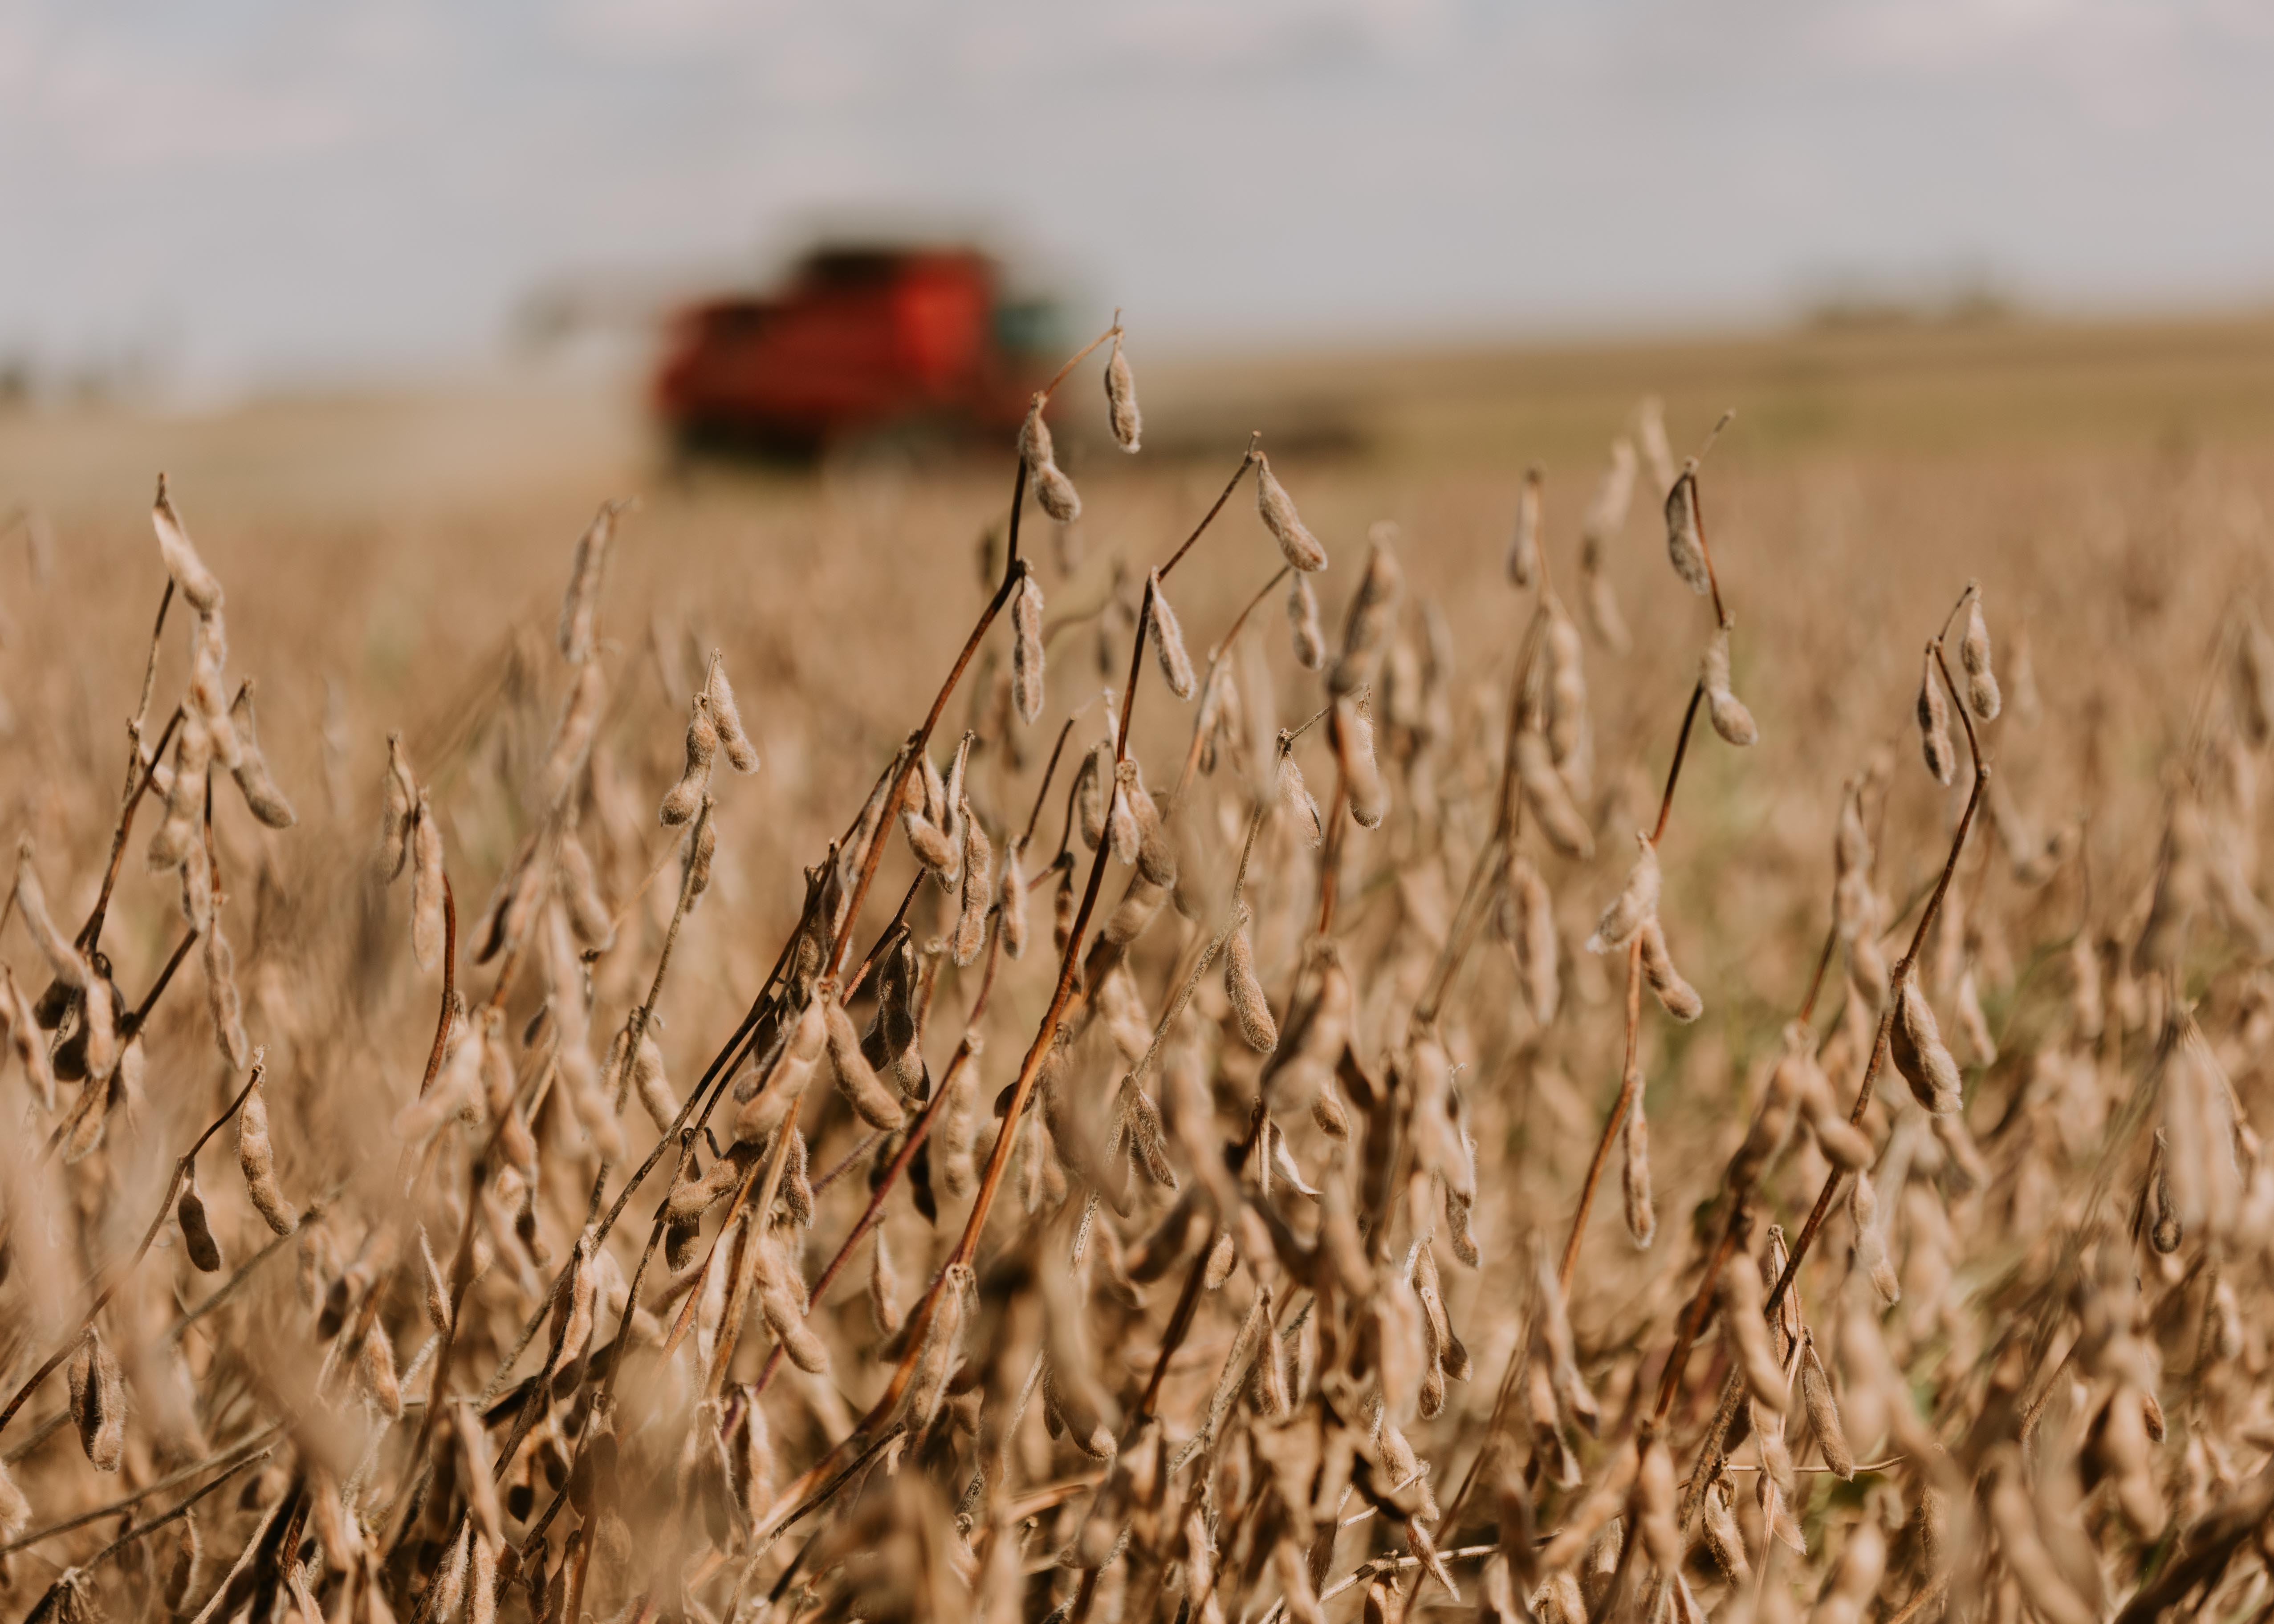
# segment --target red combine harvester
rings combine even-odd
[[[658,410],[682,450],[740,451],[805,459],[853,445],[934,446],[990,435],[1006,440],[1022,419],[1047,365],[1041,358],[1051,319],[1048,306],[1005,299],[1000,268],[983,253],[961,247],[825,247],[807,254],[779,293],[715,297],[676,314],[655,387]]]

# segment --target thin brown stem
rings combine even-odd
[[[108,865],[98,898],[75,940],[83,951],[92,952],[98,944],[119,872],[136,811],[151,785],[156,765],[184,715],[177,705],[162,733],[147,767],[135,763],[139,770],[124,802],[115,831]]]
[[[1641,945],[1639,934],[1628,945],[1625,1056],[1621,1086],[1593,1156],[1582,1188],[1578,1206],[1568,1235],[1558,1269],[1559,1284],[1568,1292],[1575,1271],[1590,1212],[1618,1133],[1641,1091],[1642,1077],[1637,1063],[1640,1016]]]

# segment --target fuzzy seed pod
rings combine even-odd
[[[1028,413],[1022,422],[1019,443],[1020,454],[1032,472],[1055,462],[1054,445],[1050,429],[1043,416],[1046,397],[1038,394],[1033,397]]]
[[[1289,496],[1272,471],[1267,457],[1257,453],[1257,500],[1260,515],[1279,545],[1287,563],[1299,572],[1314,572],[1325,569],[1329,562],[1325,549],[1304,526]]]
[[[470,1523],[461,1528],[457,1539],[442,1560],[421,1605],[424,1617],[433,1624],[453,1624],[465,1600],[470,1571],[472,1530]]]
[[[1800,1376],[1805,1410],[1826,1464],[1842,1479],[1853,1479],[1856,1462],[1848,1443],[1827,1373],[1816,1350],[1812,1335],[1803,1331]]]
[[[1518,587],[1530,587],[1539,576],[1540,569],[1540,535],[1542,514],[1543,471],[1535,465],[1527,470],[1518,500],[1515,528],[1507,557],[1507,570],[1512,583]]]
[[[1404,582],[1395,548],[1397,527],[1388,522],[1379,522],[1370,528],[1368,560],[1357,592],[1346,612],[1342,650],[1328,673],[1329,693],[1338,697],[1371,683],[1393,633]]]
[[[1112,747],[1110,741],[1101,741],[1092,747],[1078,771],[1073,793],[1077,831],[1086,848],[1094,851],[1106,836],[1108,816],[1108,785],[1113,778]]]
[[[1648,1131],[1638,1086],[1623,1132],[1623,1190],[1625,1216],[1630,1237],[1638,1249],[1648,1249],[1655,1235],[1655,1218],[1648,1154]]]
[[[177,1203],[177,1214],[188,1257],[198,1270],[209,1274],[219,1272],[222,1259],[211,1229],[207,1211],[192,1177],[185,1183]]]
[[[583,665],[590,659],[594,647],[594,628],[600,587],[620,503],[604,502],[576,544],[557,627],[557,643],[562,655],[571,665]]]
[[[723,659],[714,653],[709,670],[704,695],[719,744],[734,771],[744,775],[757,772],[761,762],[744,726],[732,687],[724,671]]]
[[[1890,1057],[1921,1105],[1938,1114],[1951,1114],[1962,1109],[1962,1075],[1940,1035],[1935,1015],[1912,974],[1907,974],[1898,992],[1898,1011],[1890,1037]]]
[[[1318,807],[1305,784],[1303,776],[1291,753],[1283,748],[1279,758],[1276,778],[1278,797],[1282,809],[1309,847],[1316,849],[1323,840],[1324,826]]]
[[[145,863],[153,873],[163,872],[185,861],[189,848],[199,842],[199,826],[204,816],[208,773],[212,757],[212,736],[201,718],[185,710],[176,733],[171,780],[168,786],[164,816],[147,847]]]
[[[260,822],[275,830],[292,827],[297,822],[297,814],[272,779],[259,744],[253,705],[253,683],[248,677],[241,686],[230,710],[230,719],[241,749],[232,772],[249,808]]]
[[[1195,673],[1178,620],[1163,591],[1157,568],[1148,574],[1147,588],[1151,602],[1148,623],[1163,678],[1173,695],[1179,700],[1191,700],[1196,687]]]
[[[1758,741],[1758,727],[1750,711],[1730,689],[1729,629],[1726,624],[1715,628],[1701,663],[1701,685],[1706,692],[1710,718],[1716,733],[1732,746],[1748,747]]]
[[[1548,617],[1544,639],[1547,674],[1547,738],[1557,767],[1570,763],[1581,751],[1587,732],[1587,693],[1583,663],[1584,650],[1577,626],[1558,608],[1553,608]]]
[[[561,705],[561,723],[553,732],[553,747],[546,754],[543,771],[537,778],[537,803],[553,808],[567,798],[591,751],[591,735],[600,724],[600,709],[607,701],[607,673],[597,659],[588,659],[576,670],[576,679]]]
[[[910,809],[902,815],[903,830],[911,851],[920,864],[945,887],[952,887],[960,876],[960,853],[950,832]]]
[[[1122,840],[1118,822],[1124,817],[1134,838],[1134,860],[1142,876],[1154,884],[1165,888],[1175,885],[1178,871],[1174,850],[1169,841],[1156,803],[1144,785],[1137,758],[1129,756],[1117,766],[1116,779],[1121,792],[1117,805],[1117,854]]]
[[[1071,865],[1062,868],[1053,899],[1053,936],[1055,951],[1063,953],[1071,937],[1077,914],[1077,904]]]
[[[1038,501],[1049,516],[1061,524],[1071,524],[1080,518],[1082,502],[1071,479],[1053,462],[1043,464],[1034,470],[1034,486]]]
[[[840,1091],[855,1111],[872,1127],[889,1129],[900,1127],[904,1120],[904,1111],[893,1091],[885,1086],[862,1054],[858,1034],[833,983],[816,991],[822,1000],[827,1050]]]
[[[711,714],[707,697],[697,696],[685,738],[685,763],[681,778],[667,793],[659,807],[659,821],[666,826],[677,827],[690,822],[699,807],[719,742],[719,730]]]
[[[1373,728],[1365,706],[1349,696],[1336,699],[1330,724],[1330,735],[1344,778],[1347,803],[1352,817],[1361,828],[1378,828],[1387,809],[1388,791],[1374,758]]]
[[[1553,1023],[1560,1005],[1559,944],[1550,894],[1543,879],[1528,858],[1519,856],[1512,866],[1508,895],[1515,914],[1510,934],[1530,1012],[1537,1024],[1544,1027]]]
[[[222,1055],[234,1069],[247,1064],[251,1049],[242,1019],[242,1002],[235,977],[234,950],[217,915],[200,944],[216,1042]]]
[[[1788,1040],[1788,1062],[1798,1068],[1803,1095],[1801,1106],[1819,1150],[1834,1167],[1849,1173],[1860,1173],[1869,1167],[1874,1154],[1870,1137],[1839,1111],[1830,1086],[1810,1049],[1811,1041],[1803,1032]]]
[[[1592,857],[1594,848],[1593,835],[1555,768],[1547,738],[1536,729],[1527,728],[1517,733],[1515,744],[1517,778],[1525,800],[1552,846],[1563,856],[1580,861]]]
[[[1153,883],[1141,872],[1132,877],[1120,902],[1108,919],[1103,932],[1103,938],[1111,946],[1125,946],[1137,938],[1151,922],[1170,894],[1169,889]]]
[[[1772,1416],[1782,1413],[1788,1386],[1781,1363],[1774,1355],[1763,1311],[1765,1295],[1759,1274],[1750,1257],[1734,1257],[1723,1273],[1721,1288],[1722,1328],[1725,1340],[1730,1344],[1731,1363],[1743,1371],[1756,1408]]]
[[[1955,770],[1955,750],[1949,730],[1948,704],[1937,680],[1935,650],[1931,643],[1924,657],[1922,685],[1916,705],[1924,758],[1928,770],[1937,781],[1946,786],[1953,782]]]
[[[15,902],[27,929],[34,936],[56,981],[84,991],[95,979],[87,959],[55,923],[35,870],[33,841],[28,834],[19,837],[14,885]]]
[[[412,949],[414,960],[422,970],[432,970],[440,959],[446,933],[442,836],[425,789],[419,789],[410,830],[410,846],[415,855],[412,875]]]
[[[758,1244],[757,1256],[761,1312],[791,1361],[809,1374],[825,1374],[831,1365],[827,1347],[805,1321],[808,1309],[803,1285],[794,1261],[783,1256],[779,1237],[770,1237]]]
[[[869,1282],[869,1301],[874,1324],[879,1335],[888,1337],[899,1330],[906,1312],[899,1275],[890,1255],[885,1228],[881,1223],[873,1229],[872,1263]]]
[[[1648,837],[1638,832],[1636,838],[1639,853],[1620,893],[1604,911],[1595,930],[1585,944],[1589,951],[1600,954],[1624,946],[1635,936],[1645,921],[1655,916],[1660,891],[1661,873],[1655,849]]]
[[[1671,959],[1660,921],[1653,914],[1641,927],[1642,966],[1650,988],[1668,1014],[1678,1022],[1687,1023],[1696,1020],[1703,1012],[1702,999],[1694,988],[1682,977]]]
[[[1278,1031],[1254,969],[1253,947],[1244,907],[1241,919],[1226,944],[1224,981],[1227,996],[1247,1045],[1260,1054],[1269,1054],[1277,1047]]]
[[[5,1020],[11,1042],[24,1070],[28,1085],[39,1094],[43,1110],[54,1111],[56,1101],[56,1079],[49,1051],[38,1026],[33,1006],[16,986],[11,971],[0,965],[0,1019]]]
[[[651,1034],[644,1034],[632,1065],[632,1080],[635,1092],[660,1134],[669,1134],[676,1121],[680,1106],[667,1081],[664,1057]]]
[[[1044,602],[1043,593],[1031,567],[1022,567],[1020,583],[1013,594],[1010,606],[1013,633],[1013,665],[1014,703],[1021,720],[1031,725],[1038,718],[1045,704],[1045,648],[1043,636]]]
[[[1315,594],[1304,573],[1292,574],[1286,608],[1291,631],[1295,658],[1306,670],[1320,670],[1326,659],[1326,645]]]
[[[562,830],[556,846],[558,889],[577,941],[586,947],[603,950],[614,942],[614,925],[599,890],[591,858],[575,828]]]
[[[200,614],[214,613],[222,607],[223,595],[222,585],[199,555],[171,503],[163,473],[158,478],[153,513],[154,528],[164,563],[185,601]]]
[[[298,1224],[297,1213],[282,1194],[277,1180],[267,1114],[261,1083],[257,1079],[245,1097],[239,1114],[238,1158],[252,1200],[272,1231],[280,1236],[290,1235]]]
[[[1968,704],[1977,718],[1985,722],[1996,719],[2001,707],[2001,695],[1992,666],[1991,644],[1978,591],[1972,594],[1961,645],[1962,665],[1968,676]]]
[[[1667,496],[1664,507],[1668,556],[1675,573],[1700,597],[1707,595],[1712,588],[1709,568],[1699,524],[1696,494],[1696,472],[1693,465],[1677,477]]]
[[[80,1011],[83,1067],[89,1082],[99,1083],[108,1080],[119,1064],[121,1056],[117,1038],[117,989],[107,977],[99,975],[92,978],[82,992]]]
[[[1118,331],[1113,340],[1104,375],[1104,387],[1109,407],[1109,418],[1114,439],[1126,452],[1133,454],[1139,451],[1142,419],[1134,392],[1133,378]]]
[[[409,854],[410,822],[417,804],[418,789],[403,751],[400,732],[388,733],[388,766],[382,781],[382,832],[379,861],[390,880],[400,876]]]
[[[586,1231],[576,1241],[567,1276],[553,1297],[549,1326],[553,1346],[558,1348],[558,1362],[550,1367],[557,1370],[581,1357],[594,1329],[598,1274],[594,1259],[595,1244],[591,1229]]]
[[[1027,884],[1021,861],[1021,843],[1013,841],[1006,847],[998,894],[1004,951],[1013,959],[1022,959],[1028,940]]]
[[[229,714],[229,699],[226,683],[227,641],[225,625],[218,612],[201,613],[192,628],[190,673],[184,699],[184,713],[198,718],[210,737],[213,756],[232,771],[240,764],[243,748]]]
[[[95,1327],[89,1326],[80,1339],[67,1368],[71,1414],[88,1460],[99,1471],[117,1471],[122,1457],[126,1405],[123,1374],[117,1359]]]
[[[952,940],[952,956],[960,967],[975,962],[984,943],[987,917],[995,890],[992,844],[967,803],[962,811],[963,842],[960,908]]]
[[[1709,1553],[1730,1587],[1738,1588],[1749,1583],[1751,1575],[1743,1537],[1731,1500],[1727,1474],[1720,1477],[1701,1500],[1701,1522]]]

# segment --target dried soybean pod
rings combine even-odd
[[[714,650],[709,670],[705,695],[719,742],[734,771],[743,774],[756,773],[760,765],[759,757],[745,729],[734,695],[724,670],[723,658]]]
[[[1694,459],[1688,463],[1668,493],[1664,508],[1669,559],[1677,575],[1700,597],[1707,595],[1711,589],[1709,568],[1699,525],[1696,493],[1696,463]]]
[[[415,855],[412,879],[412,945],[414,960],[420,969],[433,969],[440,960],[446,935],[442,836],[425,789],[419,789],[409,842]]]
[[[1842,1479],[1853,1478],[1856,1464],[1845,1436],[1827,1373],[1815,1348],[1812,1334],[1803,1329],[1802,1342],[1801,1382],[1805,1410],[1826,1464]]]
[[[827,1050],[840,1091],[855,1111],[872,1127],[890,1129],[901,1125],[905,1114],[893,1091],[886,1087],[862,1054],[858,1034],[832,981],[816,990],[822,1001]]]
[[[1937,681],[1935,646],[1929,644],[1924,658],[1923,680],[1916,706],[1924,759],[1928,771],[1941,785],[1952,784],[1955,769],[1955,752],[1949,729],[1948,704]]]
[[[1257,503],[1260,515],[1279,545],[1287,563],[1298,571],[1313,572],[1325,569],[1329,562],[1326,551],[1301,522],[1293,503],[1270,468],[1268,458],[1259,452],[1256,456],[1257,476]]]
[[[1227,996],[1248,1047],[1261,1054],[1270,1054],[1277,1045],[1278,1031],[1255,972],[1247,908],[1243,904],[1237,924],[1226,945],[1224,980]]]
[[[1109,407],[1109,419],[1115,440],[1125,452],[1133,454],[1139,451],[1142,420],[1134,390],[1133,372],[1124,353],[1120,332],[1117,327],[1104,374],[1104,387]]]
[[[1517,734],[1516,748],[1517,781],[1542,830],[1559,853],[1575,860],[1585,860],[1594,854],[1593,835],[1555,766],[1547,737],[1537,729],[1527,727]]]
[[[1089,750],[1078,771],[1073,791],[1077,831],[1084,846],[1094,851],[1105,837],[1108,816],[1108,784],[1112,776],[1112,747],[1109,741],[1100,741]]]
[[[257,1074],[239,1111],[238,1158],[252,1200],[272,1231],[281,1237],[291,1235],[297,1224],[297,1214],[282,1193],[277,1179],[262,1080]],[[253,1064],[257,1073],[261,1062],[257,1055]]]
[[[659,820],[665,826],[680,827],[692,819],[699,805],[720,740],[706,696],[696,696],[685,740],[685,762],[681,778],[666,795],[659,808]]]
[[[1278,797],[1283,810],[1310,847],[1316,849],[1321,844],[1325,831],[1318,806],[1307,789],[1301,772],[1291,754],[1282,745],[1276,776]]]
[[[1329,732],[1344,781],[1348,808],[1353,821],[1365,829],[1379,827],[1387,809],[1388,790],[1374,757],[1373,728],[1365,706],[1348,695],[1335,700]]]
[[[1316,598],[1305,573],[1292,572],[1286,606],[1292,635],[1294,654],[1299,665],[1309,671],[1321,670],[1326,657],[1326,644]]]
[[[1179,700],[1191,700],[1196,687],[1196,675],[1179,622],[1165,595],[1157,568],[1148,574],[1147,589],[1152,603],[1148,623],[1163,679],[1172,694]]]
[[[252,1055],[243,1021],[241,996],[236,981],[234,950],[216,913],[200,943],[210,1011],[219,1050],[232,1067],[245,1065]]]
[[[1890,1057],[1921,1105],[1937,1114],[1947,1114],[1962,1109],[1962,1079],[1958,1067],[1941,1038],[1934,1013],[1917,985],[1915,974],[1907,974],[1898,991],[1898,1011],[1890,1036]]]
[[[1701,665],[1701,684],[1706,694],[1710,719],[1716,733],[1732,746],[1749,747],[1758,740],[1758,727],[1748,708],[1736,697],[1731,688],[1729,628],[1726,623],[1715,628]]]
[[[249,677],[241,685],[229,712],[240,747],[239,757],[232,773],[248,807],[260,822],[275,830],[291,827],[297,822],[295,811],[273,780],[259,745],[253,704],[254,684]]]
[[[1653,844],[1644,833],[1636,833],[1638,856],[1630,871],[1623,890],[1605,909],[1586,946],[1590,951],[1600,954],[1625,945],[1648,920],[1655,917],[1661,885],[1661,871]]]
[[[1968,703],[1974,715],[1982,721],[1994,720],[2001,710],[2001,695],[1992,665],[1991,644],[1978,590],[1969,589],[1969,605],[1961,644],[1962,665],[1968,676]]]
[[[1035,488],[1039,503],[1051,518],[1062,524],[1072,523],[1081,516],[1081,504],[1078,491],[1067,476],[1053,462],[1043,464],[1035,470]]]
[[[1519,587],[1530,587],[1540,574],[1540,529],[1541,523],[1543,470],[1537,464],[1527,470],[1518,501],[1514,531],[1507,557],[1507,570],[1513,583]]]
[[[121,1464],[125,1417],[125,1399],[123,1374],[117,1361],[95,1326],[89,1324],[79,1342],[67,1369],[71,1413],[89,1462],[101,1471],[117,1471]]]
[[[1703,1011],[1703,1001],[1694,988],[1683,979],[1671,959],[1660,922],[1654,915],[1645,921],[1641,930],[1642,964],[1648,984],[1668,1014],[1677,1021],[1686,1023],[1697,1020]]]
[[[1013,634],[1013,668],[1014,703],[1021,719],[1030,725],[1039,718],[1045,703],[1045,647],[1043,637],[1044,600],[1032,568],[1022,560],[1020,580],[1010,604]]]
[[[578,540],[573,556],[569,581],[564,595],[557,628],[557,643],[562,656],[573,665],[584,665],[591,656],[594,645],[594,629],[600,585],[612,538],[614,522],[622,504],[604,501]]]
[[[209,1274],[220,1271],[222,1259],[192,1170],[185,1183],[177,1203],[177,1217],[183,1234],[186,1252],[196,1269]]]
[[[1648,1153],[1648,1132],[1638,1079],[1629,1079],[1636,1087],[1635,1098],[1623,1130],[1623,1190],[1626,1223],[1631,1238],[1638,1248],[1648,1248],[1655,1236],[1655,1218]]]
[[[223,605],[222,586],[198,554],[170,500],[166,476],[162,472],[158,477],[153,511],[154,527],[164,562],[178,590],[191,606],[201,614],[215,613]]]
[[[1027,943],[1028,924],[1027,910],[1028,889],[1021,860],[1023,842],[1013,841],[1006,847],[1001,876],[998,900],[1004,950],[1012,959],[1022,958]]]
[[[388,733],[388,765],[382,782],[382,833],[380,860],[390,880],[400,876],[409,855],[410,821],[415,811],[419,791],[406,758],[400,732]]]

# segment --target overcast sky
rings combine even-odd
[[[0,347],[63,361],[154,342],[195,377],[259,380],[464,365],[497,353],[516,301],[560,272],[747,264],[818,209],[907,207],[993,223],[1088,297],[1120,304],[1157,340],[1653,327],[1773,318],[1830,276],[1938,277],[1972,266],[2044,305],[2094,308],[2259,302],[2274,289],[2274,8],[2255,0],[0,0]]]

